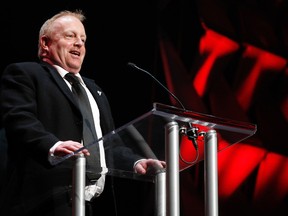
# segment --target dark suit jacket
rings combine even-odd
[[[71,140],[80,141],[82,136],[82,120],[80,111],[75,102],[70,90],[55,68],[44,62],[25,62],[8,65],[2,76],[1,90],[1,106],[4,126],[8,142],[9,165],[8,169],[10,177],[5,195],[5,202],[4,206],[8,206],[11,211],[19,212],[23,215],[38,206],[44,207],[48,203],[53,208],[57,196],[71,190],[72,170],[73,162],[69,160],[55,166],[51,166],[47,159],[49,150],[58,140]],[[93,80],[82,77],[85,83],[95,99],[99,107],[102,132],[104,135],[114,129],[114,125],[108,101],[101,89]],[[133,164],[138,157],[133,157],[126,160],[126,165],[133,167]],[[121,153],[118,155],[131,155],[126,153]]]

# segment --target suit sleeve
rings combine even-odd
[[[38,120],[37,99],[37,88],[35,80],[28,72],[28,70],[23,69],[19,64],[12,64],[7,66],[2,75],[1,84],[1,112],[6,131],[6,135],[11,145],[11,149],[22,154],[31,154],[31,156],[38,160],[42,160],[44,163],[48,162],[47,157],[47,153],[53,144],[60,140],[45,129],[42,123]]]

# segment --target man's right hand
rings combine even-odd
[[[64,141],[55,148],[54,152],[54,156],[58,156],[61,157],[72,153],[83,147],[83,145],[81,143],[69,140],[68,141]],[[79,152],[79,153],[83,153],[85,156],[89,156],[90,154],[88,150],[86,149],[84,149]]]

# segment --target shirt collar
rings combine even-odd
[[[68,73],[70,73],[61,67],[57,65],[53,65],[56,69],[63,79],[64,79],[64,76]],[[81,73],[76,73],[75,75],[79,80],[82,85],[86,85],[85,84],[80,74]]]

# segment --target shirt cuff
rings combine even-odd
[[[58,141],[57,143],[52,146],[52,148],[50,148],[48,155],[48,162],[49,160],[50,164],[54,164],[53,163],[57,158],[58,157],[54,155],[54,152],[57,147],[62,143],[63,143],[62,141]]]

